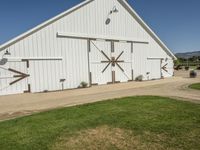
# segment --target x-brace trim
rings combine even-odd
[[[14,73],[15,73],[19,74],[17,75],[12,76],[15,78],[19,78],[17,79],[12,82],[8,84],[11,85],[12,85],[30,76],[30,75],[17,71],[13,69],[9,68],[8,70]]]
[[[168,72],[167,67],[168,63],[166,64],[162,67],[162,71],[163,70],[166,72]]]
[[[119,63],[123,63],[125,61],[123,60],[119,60],[119,59],[122,55],[124,52],[124,51],[121,52],[117,58],[113,57],[111,57],[111,59],[102,51],[101,51],[104,56],[106,57],[107,61],[101,61],[101,63],[107,63],[106,67],[105,67],[102,71],[103,74],[107,68],[108,68],[110,64],[112,64],[113,68],[116,64],[123,73],[124,71],[124,70],[119,64]]]

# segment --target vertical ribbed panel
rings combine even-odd
[[[148,65],[147,69],[148,75],[147,73],[147,78],[148,80],[159,79],[161,78],[161,60],[159,59],[148,59],[147,62],[147,67]]]

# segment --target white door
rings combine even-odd
[[[132,48],[131,43],[123,42],[103,41],[96,41],[92,40],[91,42],[90,40],[90,53],[89,57],[90,61],[90,76],[91,82],[93,85],[98,84],[106,84],[122,82],[126,82],[132,80],[133,80],[132,60],[132,56],[131,51],[132,53],[131,46]]]
[[[59,69],[60,67],[61,69],[61,61],[59,60],[36,60],[34,61],[30,61],[30,81],[31,91],[32,93],[39,92],[45,92],[50,91],[63,90],[61,89],[66,87],[62,87],[62,83],[61,80],[66,80],[66,78],[63,78]]]
[[[149,46],[148,44],[138,43],[134,43],[133,46],[133,61],[132,59],[133,63],[134,75],[134,79],[137,78],[137,77],[142,75],[143,76],[143,80],[148,80],[147,71],[148,73],[148,63],[147,58],[149,51]]]
[[[111,64],[109,61],[111,57],[111,42],[105,41],[92,41],[94,40],[90,41],[90,51],[89,55],[90,63],[90,77],[91,83],[92,85],[99,84],[106,84],[110,82],[112,82],[112,69]]]
[[[174,74],[174,64],[172,59],[162,59],[161,69],[162,71],[162,75],[164,78],[167,77],[172,77]]]
[[[116,82],[125,82],[132,81],[133,79],[132,59],[132,56],[131,43],[123,42],[114,42],[114,51],[113,49],[112,56],[114,60],[115,58],[115,64],[114,62],[113,70],[115,74],[115,78]]]
[[[28,79],[29,75],[27,69],[27,62],[20,61],[16,61],[10,62],[9,61],[4,65],[0,65],[0,95],[16,94],[23,93],[29,90],[28,87]]]
[[[162,78],[161,77],[161,60],[159,59],[148,59],[148,69],[147,76],[148,80],[153,80]]]

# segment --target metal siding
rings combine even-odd
[[[54,61],[54,66],[52,66],[52,64],[50,60],[48,61],[34,61],[30,62],[30,68],[32,68],[30,71],[31,82],[29,83],[32,85],[31,88],[31,92],[37,92],[50,91],[61,90],[61,88],[60,77],[54,74],[60,74],[60,72],[56,72],[56,68],[57,68],[61,65],[61,61]],[[52,73],[49,73],[50,72]]]

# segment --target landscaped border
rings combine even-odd
[[[200,83],[197,83],[189,85],[189,88],[197,90],[200,90]]]

